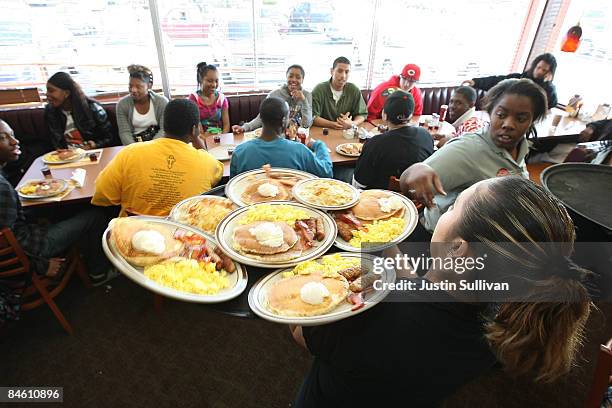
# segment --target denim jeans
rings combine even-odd
[[[40,255],[47,258],[62,256],[71,248],[76,245],[80,252],[86,265],[88,273],[93,276],[104,273],[110,269],[111,265],[104,253],[102,248],[101,241],[103,233],[109,222],[116,214],[117,209],[104,207],[91,207],[80,212],[75,216],[52,225],[48,228],[47,239],[45,247]]]

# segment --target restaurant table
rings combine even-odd
[[[95,189],[95,181],[98,175],[124,146],[116,146],[104,148],[100,159],[94,164],[88,164],[82,167],[86,172],[85,182],[82,188],[75,188],[67,195],[59,201],[50,201],[30,199],[21,199],[22,206],[27,207],[31,207],[56,206],[60,203],[66,203],[89,202],[93,196]],[[18,187],[28,180],[35,179],[43,179],[41,168],[46,165],[42,160],[43,155],[34,160],[18,184]],[[53,178],[68,180],[72,177],[72,173],[78,167],[56,168],[52,165],[48,165]]]

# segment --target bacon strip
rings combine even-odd
[[[297,231],[302,237],[304,241],[306,248],[309,248],[313,246],[314,232],[309,229],[307,224],[304,222],[300,220],[299,220],[295,222],[295,228]]]

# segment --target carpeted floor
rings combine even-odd
[[[247,407],[284,408],[289,406],[310,363],[310,355],[293,343],[286,327],[255,319],[234,318],[211,310],[204,306],[172,301],[165,302],[161,313],[154,312],[151,294],[122,276],[110,282],[110,288],[100,287],[87,292],[76,278],[58,298],[58,304],[75,329],[75,336],[66,335],[46,307],[25,313],[21,322],[6,333],[0,342],[0,385],[41,386],[64,386],[64,403],[56,406],[69,407],[211,407],[220,408]],[[550,385],[534,385],[528,381],[511,379],[501,373],[490,374],[468,385],[446,403],[447,408],[480,407],[581,407],[594,368],[593,359],[599,342],[612,335],[612,304],[601,306],[602,312],[595,314],[589,325],[589,339],[583,353],[583,363],[566,380]]]

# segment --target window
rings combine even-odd
[[[566,104],[575,93],[584,97],[584,110],[588,113],[593,113],[598,105],[612,102],[612,46],[612,3],[607,1],[585,0],[575,0],[571,2],[560,28],[558,37],[549,41],[549,47],[546,51],[553,53],[557,59],[558,65],[554,81],[560,103]],[[581,43],[576,53],[566,53],[560,51],[562,41],[569,28],[577,23],[579,20],[583,33]]]
[[[137,63],[148,66],[153,70],[157,85],[161,83],[148,3],[146,0],[135,1],[59,1],[49,0],[25,1],[1,0],[0,35],[0,87],[36,86],[43,90],[49,76],[60,70],[71,73],[89,95],[112,91],[127,91],[128,81],[126,65]]]
[[[382,1],[378,15],[378,33],[376,42],[372,86],[384,81],[392,75],[398,75],[405,64],[414,63],[421,67],[420,84],[435,86],[460,84],[463,80],[481,76],[523,71],[520,62],[526,47],[521,43],[522,35],[532,35],[538,23],[528,19],[532,4],[532,0],[468,0],[464,1],[446,0],[431,1],[398,0],[394,1]],[[537,13],[542,14],[543,3]]]

